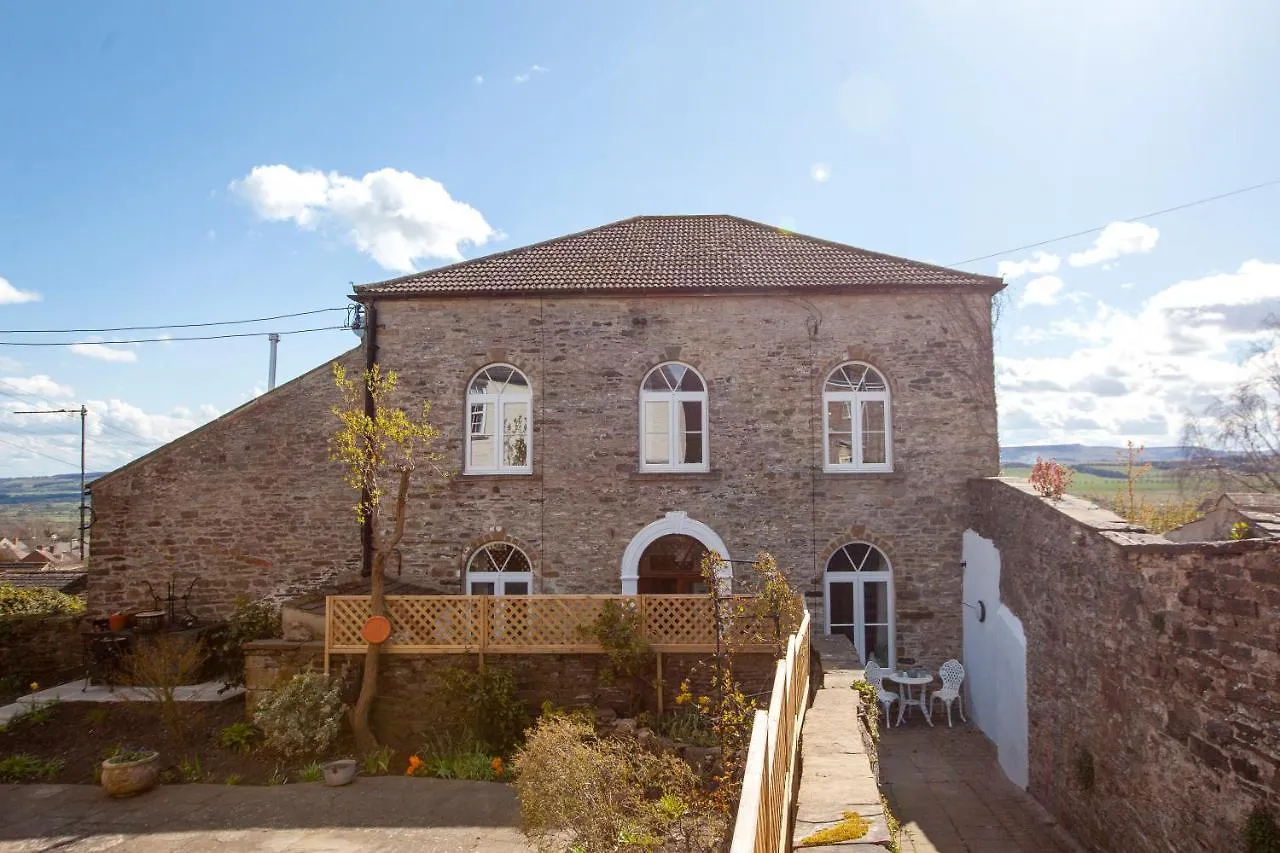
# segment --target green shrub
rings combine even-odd
[[[287,756],[320,756],[331,748],[338,738],[346,707],[342,700],[341,684],[319,672],[307,671],[298,674],[260,701],[254,713],[254,722],[263,733],[265,742],[268,746]]]
[[[300,781],[305,783],[318,782],[322,780],[324,775],[323,765],[318,762],[312,762],[299,769],[298,773],[298,777]]]
[[[709,720],[695,709],[686,705],[658,716],[654,724],[659,733],[677,742],[707,748],[720,746],[714,729]]]
[[[244,721],[239,721],[229,725],[222,730],[220,736],[220,745],[225,748],[232,749],[242,753],[250,753],[262,736],[261,732],[252,724]]]
[[[492,755],[508,754],[520,741],[530,721],[526,704],[517,697],[515,678],[509,670],[496,667],[488,667],[479,671],[457,666],[440,670],[436,675],[441,687],[440,696],[447,708],[446,719],[453,719],[462,738],[476,742],[482,750]]]
[[[0,782],[21,782],[38,779],[52,780],[63,767],[63,762],[57,759],[47,760],[23,753],[18,753],[0,759]]]
[[[650,753],[632,739],[599,739],[591,722],[574,715],[552,715],[541,718],[514,760],[514,771],[524,830],[542,850],[578,849],[588,853],[617,850],[629,846],[653,847],[665,841],[675,844],[672,849],[718,850],[728,829],[727,816],[719,812],[699,790],[696,777],[689,765],[672,755]]]
[[[633,715],[639,710],[645,687],[649,683],[646,677],[657,659],[652,647],[644,636],[641,614],[634,602],[621,603],[614,600],[606,600],[601,611],[589,626],[579,626],[578,631],[583,638],[593,640],[605,649],[608,663],[600,669],[599,677],[602,684],[608,685],[620,682],[627,691],[629,713]]]
[[[85,610],[85,602],[80,598],[47,588],[37,588],[17,587],[10,583],[0,582],[0,616],[23,615],[52,615],[57,614],[76,615],[83,614]]]
[[[1266,807],[1258,806],[1249,815],[1245,829],[1245,853],[1280,853],[1280,826],[1271,812]]]
[[[224,626],[215,634],[209,644],[217,671],[224,680],[224,690],[245,684],[243,644],[251,641],[281,637],[280,611],[276,605],[267,601],[251,601],[241,598],[236,600],[235,610]]]
[[[386,775],[389,771],[392,752],[390,747],[385,745],[362,755],[361,760],[362,772],[368,776]]]

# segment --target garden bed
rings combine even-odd
[[[220,744],[224,728],[245,719],[243,697],[215,703],[182,703],[190,736],[180,740],[168,734],[160,724],[156,705],[143,702],[95,703],[62,702],[45,706],[38,714],[13,721],[0,735],[0,782],[45,782],[95,784],[99,763],[119,746],[159,750],[164,783],[202,782],[252,784],[276,784],[299,781],[303,762],[287,760],[260,747],[246,753]],[[37,771],[22,779],[4,777],[5,760],[17,755],[29,756],[40,763]],[[333,755],[355,755],[349,738],[341,739]]]

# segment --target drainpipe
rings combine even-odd
[[[364,306],[364,322],[363,337],[365,352],[365,367],[370,370],[377,362],[377,331],[378,325],[376,308],[373,298],[369,296],[368,301],[360,303]],[[362,566],[361,573],[363,577],[370,577],[372,572],[373,532],[371,519],[366,517],[362,524],[361,532],[362,548]],[[366,385],[365,396],[365,414],[371,418],[375,415],[374,403]],[[369,495],[366,489],[362,494],[362,500],[367,502]]]

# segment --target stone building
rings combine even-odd
[[[938,663],[961,652],[961,539],[968,522],[967,480],[999,473],[990,316],[1001,280],[879,254],[727,216],[640,217],[426,272],[355,288],[366,318],[363,344],[337,359],[355,369],[374,361],[400,373],[402,403],[429,402],[449,478],[418,478],[395,571],[401,580],[437,594],[506,594],[698,591],[697,564],[705,548],[725,554],[737,579],[759,551],[771,551],[806,593],[819,625],[850,634],[864,655]],[[90,604],[98,612],[140,604],[141,579],[199,576],[192,604],[210,614],[225,613],[237,595],[291,597],[359,571],[366,559],[349,492],[327,452],[337,394],[326,364],[95,482]]]

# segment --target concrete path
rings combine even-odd
[[[955,728],[948,728],[944,719],[931,730],[918,716],[903,727],[880,732],[880,783],[904,831],[901,841],[902,853],[1074,853],[1080,849],[1031,797],[1008,780],[998,765],[994,745],[975,727],[957,722]]]
[[[28,713],[33,707],[50,702],[105,702],[150,701],[151,697],[140,688],[96,684],[86,687],[83,678],[25,695],[9,705],[0,706],[0,725],[4,725],[16,718]],[[179,702],[219,702],[231,699],[245,692],[243,687],[230,688],[220,693],[223,684],[220,680],[191,685],[179,686],[174,689],[174,699]]]
[[[278,853],[297,851],[348,851],[470,853],[528,853],[531,849],[518,829],[518,808],[512,787],[493,783],[383,777],[361,779],[343,788],[328,788],[317,783],[267,787],[211,785],[168,785],[131,799],[111,800],[96,787],[84,785],[0,785],[0,853],[119,851],[128,853],[258,851]]]

